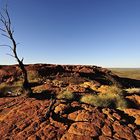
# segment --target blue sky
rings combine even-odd
[[[85,64],[96,65],[104,67],[140,67],[140,4],[140,0],[0,0],[0,10],[5,6],[5,3],[8,3],[9,11],[15,32],[14,34],[15,38],[20,44],[18,47],[18,53],[20,57],[24,56],[24,63],[46,63],[69,64]],[[0,64],[13,64],[17,62],[13,59],[5,54],[10,52],[8,48],[0,47]],[[2,36],[0,36],[0,44],[9,44],[10,42]]]

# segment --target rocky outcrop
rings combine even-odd
[[[100,67],[94,66],[75,65],[60,65],[42,64],[35,64],[33,65],[27,65],[26,68],[29,73],[38,73],[38,77],[39,75],[43,80],[43,76],[45,80],[45,78],[51,78],[65,81],[65,83],[80,83],[86,81],[94,80],[96,82],[103,84],[114,84],[114,82],[117,77],[117,76],[112,73],[108,70]],[[16,78],[20,78],[21,76],[21,72],[16,64],[11,66],[1,66],[0,71],[0,82],[2,82],[11,81],[9,80],[11,77]]]
[[[110,85],[115,84],[121,84],[120,78],[108,70],[100,67],[92,66],[83,66],[79,65],[75,66],[65,65],[36,64],[34,65],[27,65],[26,68],[29,74],[29,78],[31,78],[31,84],[34,94],[31,98],[27,98],[23,96],[15,97],[0,97],[0,140],[7,140],[5,139],[14,140],[82,140],[91,140],[95,139],[104,140],[140,140],[140,127],[139,94],[132,94],[124,97],[135,107],[131,106],[123,111],[113,108],[107,108],[95,107],[85,103],[80,103],[80,98],[84,95],[88,94],[95,95],[99,94],[101,92],[105,94]],[[12,66],[0,66],[0,83],[10,86],[17,81],[21,80],[21,73],[17,65]],[[51,100],[55,98],[61,93],[68,90],[71,93],[75,95],[73,100],[59,98],[52,104]],[[49,109],[49,115],[47,114]]]
[[[120,111],[112,109],[106,108],[99,108],[84,104],[81,104],[75,101],[68,103],[64,101],[57,101],[54,111],[51,116],[47,119],[43,119],[46,112],[48,108],[50,103],[50,99],[42,100],[37,100],[33,98],[15,97],[17,98],[0,98],[0,139],[17,139],[26,140],[24,139],[33,140],[39,139],[50,140],[56,139],[59,140],[73,140],[77,139],[82,140],[90,140],[95,139],[106,140],[106,139],[110,140],[114,139],[119,140],[124,139],[131,140],[140,139],[140,131],[139,126],[134,123],[134,118],[127,115]]]

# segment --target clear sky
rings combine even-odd
[[[8,4],[9,12],[11,17],[12,23],[15,31],[14,35],[16,40],[21,44],[18,47],[18,52],[20,57],[24,56],[24,63],[46,63],[69,64],[85,64],[96,65],[104,67],[140,67],[140,0],[0,0],[0,10],[4,7],[7,2]],[[9,48],[0,47],[0,64],[13,64],[17,62],[14,59],[6,55],[6,53],[10,53]],[[0,44],[9,44],[9,41],[2,36],[0,36]]]

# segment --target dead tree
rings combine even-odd
[[[13,34],[14,34],[14,31],[11,25],[11,21],[10,17],[7,7],[7,5],[5,9],[3,9],[3,13],[0,13],[1,18],[0,19],[1,24],[2,22],[2,27],[0,29],[2,31],[2,35],[6,37],[11,41],[12,45],[0,45],[3,46],[9,47],[12,53],[13,54],[8,54],[11,56],[15,58],[18,63],[18,65],[22,72],[23,79],[23,83],[22,87],[23,93],[26,93],[29,97],[32,93],[32,92],[29,81],[28,82],[28,78],[27,71],[23,62],[23,57],[21,60],[19,57],[17,53],[17,44]]]

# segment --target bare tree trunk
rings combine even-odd
[[[29,96],[31,96],[32,92],[29,81],[28,80],[27,70],[26,70],[24,65],[21,61],[19,64],[19,68],[22,70],[23,80],[23,86],[22,84],[23,87],[22,88],[24,93],[25,93]]]
[[[7,6],[5,10],[4,8],[4,14],[1,14],[0,12],[1,17],[0,20],[3,25],[3,28],[0,28],[0,29],[3,33],[2,35],[6,37],[11,40],[12,44],[12,46],[8,45],[0,45],[2,46],[6,46],[10,48],[12,52],[12,56],[10,53],[9,55],[15,58],[18,63],[18,65],[22,72],[23,78],[23,83],[22,88],[24,93],[25,93],[29,96],[31,96],[32,92],[29,81],[28,80],[27,70],[26,70],[24,65],[23,63],[23,59],[20,60],[17,54],[17,44],[13,36],[14,31],[11,27],[11,21],[7,8]]]

